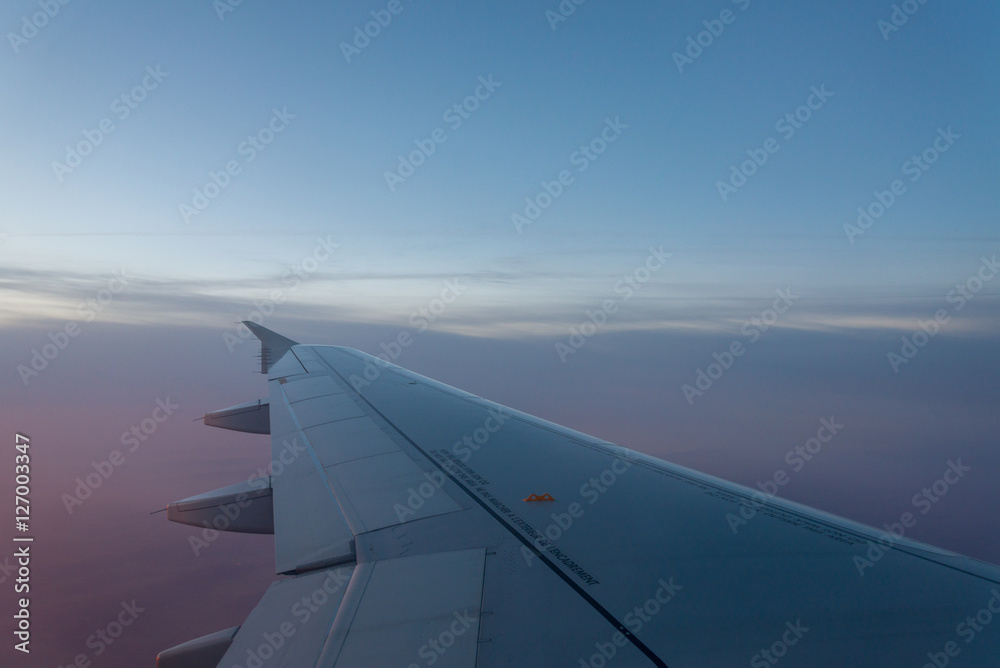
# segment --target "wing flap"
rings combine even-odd
[[[345,393],[327,374],[299,379],[285,384],[284,390],[289,402],[294,403],[328,395],[343,394]]]
[[[355,418],[323,424],[304,430],[320,461],[324,467],[330,467],[357,459],[399,451],[399,449],[389,436],[370,419],[366,417]]]
[[[365,414],[347,394],[335,394],[333,395],[325,395],[301,400],[292,405],[291,409],[294,413],[301,428],[307,429],[321,424],[365,416]]]
[[[447,493],[439,493],[435,482],[443,482],[443,476],[437,477],[422,470],[405,453],[396,451],[350,461],[327,469],[331,478],[336,481],[361,523],[360,533],[368,532],[409,521],[463,510]]]
[[[284,385],[294,384],[273,380],[269,382],[270,394],[272,437],[272,457],[269,468],[274,520],[276,573],[300,572],[319,563],[336,563],[354,559],[354,536],[338,503],[329,486],[325,473],[318,467],[306,438],[290,413],[283,389]],[[289,353],[284,357],[295,357]]]
[[[274,582],[236,634],[218,666],[257,666],[299,668],[316,666],[331,626],[340,606],[354,570],[354,565],[345,565]]]
[[[318,564],[338,563],[354,558],[354,536],[408,521],[462,510],[462,506],[440,488],[444,476],[426,461],[423,467],[401,448],[402,444],[377,422],[378,416],[333,374],[309,347],[296,345],[272,366],[269,399],[272,434],[272,456],[270,482],[273,492],[276,563],[278,573],[301,572]],[[286,376],[285,371],[304,370],[306,364],[315,370]]]
[[[361,565],[342,607],[343,614],[336,616],[320,665],[342,668],[377,666],[435,665],[441,668],[474,668],[477,657],[485,562],[485,549],[472,549],[383,560]]]

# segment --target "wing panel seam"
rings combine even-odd
[[[453,475],[390,420],[369,401],[352,387],[339,371],[323,360],[324,364],[350,388],[350,392],[364,402],[414,448],[434,466],[450,479],[454,484],[485,510],[504,528],[530,550],[585,601],[641,652],[657,666],[661,668],[669,668],[663,660],[637,637],[617,618],[549,559],[525,537],[506,522],[482,499],[472,493]]]

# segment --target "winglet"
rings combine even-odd
[[[248,328],[261,342],[261,374],[267,374],[271,366],[279,360],[293,346],[298,345],[298,343],[251,321],[242,321]]]

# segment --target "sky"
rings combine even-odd
[[[206,554],[192,555],[186,530],[149,513],[176,499],[232,483],[266,461],[266,440],[215,432],[191,421],[204,412],[259,397],[266,386],[253,372],[256,347],[235,324],[249,317],[302,342],[340,344],[389,355],[404,331],[414,340],[393,361],[431,377],[588,433],[751,486],[773,473],[788,449],[812,436],[821,417],[842,417],[848,426],[831,453],[791,482],[789,498],[876,525],[891,519],[956,456],[974,464],[970,479],[915,529],[917,538],[994,562],[1000,561],[995,512],[997,400],[1000,174],[1000,60],[995,47],[1000,11],[994,3],[843,2],[820,6],[721,0],[707,3],[635,2],[424,3],[417,0],[336,3],[12,1],[0,7],[0,149],[0,413],[6,434],[29,432],[38,443],[39,647],[16,665],[62,666],[83,651],[96,665],[150,664],[157,650],[242,621],[274,574],[270,538],[225,535]],[[60,498],[167,396],[181,406],[84,506],[69,512]],[[134,598],[148,608],[118,643],[99,655],[85,643],[92,630]],[[0,498],[13,505],[13,487],[5,482]],[[14,461],[5,456],[0,471],[10,480]]]

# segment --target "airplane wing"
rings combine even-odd
[[[205,424],[272,436],[270,476],[170,504],[170,519],[200,526],[207,520],[220,529],[274,533],[277,579],[244,623],[160,653],[157,666],[437,667],[546,666],[808,666],[1000,666],[1000,630],[989,623],[1000,611],[1000,568],[908,540],[902,525],[881,531],[683,468],[493,403],[349,348],[300,344],[248,322],[262,343],[262,367],[268,373],[269,399],[208,414]],[[962,475],[961,462],[954,463],[952,476]]]

